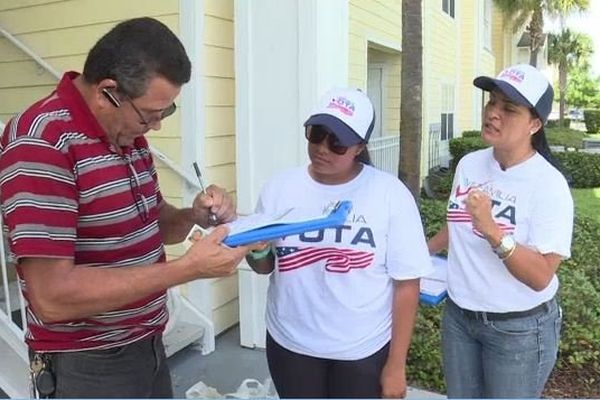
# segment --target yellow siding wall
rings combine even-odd
[[[175,32],[179,32],[179,0],[83,0],[71,1],[41,0],[1,0],[0,5],[0,25],[60,72],[68,70],[81,71],[88,51],[98,39],[120,21],[134,17],[147,16],[157,18]],[[231,191],[235,190],[234,88],[233,11],[233,0],[205,0],[204,43],[203,54],[205,118],[203,153],[207,181],[217,182]],[[43,70],[25,54],[4,38],[0,36],[0,120],[6,122],[13,115],[36,100],[50,93],[58,80]],[[217,333],[237,322],[237,277],[212,281],[212,296],[216,329]],[[150,142],[176,163],[181,164],[182,151],[180,118],[181,112],[164,121],[161,131],[149,134]],[[171,204],[182,207],[182,181],[173,171],[157,162],[159,177],[163,194]],[[170,257],[182,254],[182,246],[168,246],[167,252]]]
[[[510,50],[507,45],[506,38],[506,27],[502,13],[494,6],[492,20],[492,52],[495,58],[494,69],[494,75],[496,75],[508,64],[507,55]]]
[[[457,99],[456,106],[456,127],[455,135],[458,136],[468,127],[472,125],[474,109],[473,97],[475,92],[472,81],[477,72],[479,61],[485,51],[481,46],[484,44],[478,41],[478,36],[483,34],[477,31],[481,22],[479,15],[478,4],[481,0],[465,0],[457,3],[459,20],[458,27],[460,31],[459,37],[460,43],[459,47],[461,64],[458,70],[458,80],[456,86]]]
[[[401,58],[399,50],[401,43],[401,0],[349,0],[349,85],[365,90],[367,86],[367,72],[369,64],[381,64],[385,66],[384,77],[383,121],[382,128],[383,134],[395,134],[399,131]]]
[[[492,26],[491,49],[485,47],[483,21],[481,17],[484,5],[481,0],[465,0],[458,3],[460,7],[460,22],[459,27],[460,31],[459,40],[460,38],[459,55],[461,64],[458,70],[457,99],[456,105],[457,117],[456,135],[460,135],[465,130],[475,130],[480,128],[480,116],[481,112],[480,91],[473,86],[472,82],[475,77],[482,74],[495,76],[495,58],[493,52],[496,44],[495,35],[497,22],[492,11]]]
[[[141,16],[152,16],[162,21],[176,33],[179,29],[178,0],[132,0],[125,2],[117,0],[106,0],[101,2],[94,0],[62,1],[39,0],[35,1],[3,0],[0,4],[0,25],[36,53],[58,71],[74,70],[81,71],[88,51],[99,38],[121,20]],[[56,78],[43,70],[24,53],[3,37],[0,40],[0,120],[5,122],[13,115],[34,101],[50,93],[57,82]],[[179,112],[163,123],[163,129],[150,135],[151,143],[177,162],[181,156]],[[168,200],[177,205],[181,204],[181,185],[164,178],[172,175],[159,166],[159,173],[165,196]]]
[[[427,124],[440,122],[441,104],[441,83],[452,83],[456,81],[458,67],[464,68],[464,65],[457,65],[458,58],[457,53],[457,21],[441,11],[441,1],[424,1],[425,24],[424,35],[424,50],[427,54],[424,64],[424,73],[427,78],[424,87],[424,100],[427,105],[426,113],[428,117]],[[461,48],[465,45],[461,43]]]
[[[203,158],[208,182],[214,182],[232,192],[236,189],[235,158],[235,88],[234,59],[234,0],[204,0],[204,40],[203,53],[205,120],[204,133],[205,137]],[[238,280],[237,275],[212,281],[212,294],[213,320],[217,334],[239,321]]]

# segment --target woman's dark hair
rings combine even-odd
[[[572,178],[562,165],[557,159],[553,157],[547,141],[545,133],[544,127],[543,125],[536,133],[532,135],[531,140],[532,147],[553,166],[564,175],[570,186],[572,182]],[[535,118],[539,118],[534,110],[530,109],[531,114]]]
[[[356,160],[364,164],[368,165],[372,165],[372,161],[366,143],[365,146],[363,150],[357,155]]]
[[[106,34],[93,46],[88,55],[83,70],[83,76],[86,82],[93,84],[98,83],[104,79],[112,79],[118,82],[118,91],[134,98],[142,96],[146,91],[149,80],[157,76],[163,77],[173,84],[181,86],[190,80],[191,70],[191,63],[181,42],[168,27],[156,19],[146,17],[127,20],[118,24]]]

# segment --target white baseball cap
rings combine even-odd
[[[510,99],[518,104],[534,109],[538,117],[545,123],[551,111],[554,93],[551,85],[545,76],[539,70],[532,66],[527,64],[522,64],[511,66],[500,72],[496,79],[489,77],[481,76],[474,79],[473,84],[477,87],[487,91],[491,91],[497,88]]]
[[[338,139],[341,144],[345,146],[350,146],[363,143],[367,144],[374,127],[375,117],[373,105],[365,93],[356,88],[337,88],[329,91],[320,99],[318,105],[304,124],[305,127],[309,125],[322,125],[332,132]]]

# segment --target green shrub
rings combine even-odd
[[[600,110],[596,109],[588,109],[584,111],[584,120],[587,132],[590,133],[595,133],[600,132]]]
[[[564,315],[560,348],[560,356],[557,363],[558,368],[565,368],[569,370],[583,369],[600,371],[600,307],[600,292],[583,270],[570,270],[564,265],[558,270],[561,283],[560,296]],[[596,275],[595,280],[599,279]]]
[[[450,164],[452,172],[454,171],[459,161],[464,155],[476,150],[484,148],[489,146],[479,137],[466,137],[460,138],[451,139],[449,143],[450,154],[452,155],[452,159]]]
[[[581,131],[567,128],[555,127],[557,128],[550,128],[548,125],[545,129],[546,137],[549,145],[565,146],[565,148],[571,147],[579,149],[583,147],[583,138],[587,137],[588,135]]]
[[[442,393],[446,391],[442,367],[441,350],[441,313],[444,306],[431,306],[421,305],[419,308],[412,341],[407,360],[407,379],[411,385]],[[421,199],[420,208],[425,233],[428,239],[439,231],[445,223],[447,201],[426,199]]]
[[[462,136],[463,138],[470,137],[480,137],[481,135],[481,131],[479,130],[468,130],[462,132]]]
[[[560,162],[563,169],[572,180],[571,185],[576,188],[591,188],[600,187],[600,154],[593,154],[581,152],[559,152],[552,155]]]
[[[546,126],[548,128],[564,128],[568,129],[570,128],[571,120],[570,118],[564,118],[563,121],[562,125],[560,124],[560,120],[548,120]]]
[[[439,168],[439,169],[430,171],[429,175],[426,178],[425,189],[425,194],[431,198],[441,200],[447,200],[450,193],[453,180],[453,173],[449,169],[445,168]]]
[[[577,215],[575,220],[572,250],[572,257],[561,264],[558,273],[561,282],[560,295],[564,318],[557,369],[569,371],[600,371],[600,282],[600,224],[588,217]],[[412,342],[409,352],[407,364],[407,377],[410,384],[419,387],[445,394],[445,386],[441,361],[441,340],[440,335],[442,306],[433,307],[422,305],[419,310]],[[445,221],[446,201],[422,199],[420,209],[426,234],[428,238],[437,232]]]
[[[407,359],[407,379],[410,385],[433,391],[440,393],[445,393],[446,391],[442,366],[441,339],[441,317],[443,306],[432,306],[420,305],[418,312],[411,344]]]

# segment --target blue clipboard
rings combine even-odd
[[[347,200],[338,202],[330,214],[322,218],[293,223],[286,223],[274,224],[227,236],[223,241],[224,244],[231,247],[253,243],[260,241],[267,241],[280,238],[291,235],[343,225],[352,207],[352,202]]]
[[[419,298],[419,300],[423,303],[427,305],[435,306],[441,303],[447,296],[447,291],[444,291],[444,292],[437,296],[435,296],[423,293],[420,293]]]
[[[419,297],[421,303],[428,305],[435,306],[441,303],[447,296],[447,289],[436,295],[425,293],[421,291]],[[434,266],[438,273],[442,273],[444,282],[446,281],[447,267],[447,259],[443,257],[437,256],[431,256],[433,266]],[[427,277],[424,277],[420,279],[427,279]]]

